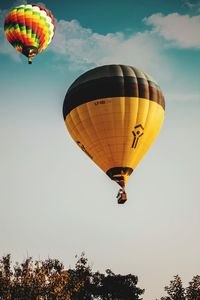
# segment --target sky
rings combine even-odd
[[[184,0],[143,0],[137,1],[93,0],[62,1],[44,0],[40,2],[29,1],[29,3],[41,3],[51,10],[56,19],[56,34],[48,48],[34,59],[32,65],[28,65],[25,57],[17,53],[5,38],[3,28],[4,17],[12,7],[28,3],[23,0],[17,1],[1,1],[0,6],[0,157],[0,256],[11,253],[13,262],[24,260],[28,255],[36,259],[57,258],[63,261],[66,266],[73,266],[76,260],[75,255],[84,251],[93,269],[103,272],[109,267],[115,273],[126,274],[131,273],[138,276],[138,286],[145,289],[144,300],[155,299],[165,295],[164,288],[176,274],[180,275],[185,285],[200,271],[200,200],[199,180],[200,176],[200,142],[199,138],[200,118],[200,1]],[[132,65],[150,74],[159,84],[165,97],[166,105],[165,119],[161,132],[151,148],[130,178],[127,185],[128,201],[122,206],[117,205],[115,198],[118,188],[75,144],[67,132],[62,115],[63,100],[69,87],[78,76],[94,67],[111,63]]]

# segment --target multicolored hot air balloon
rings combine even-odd
[[[21,5],[12,9],[5,18],[4,27],[5,34],[7,39],[16,50],[28,57],[28,61],[31,65],[32,61],[32,58],[43,51],[48,45],[51,41],[54,35],[55,31],[55,22],[54,18],[52,14],[49,10],[42,6],[31,4],[33,5],[28,4],[26,5]]]
[[[63,106],[63,115],[68,130],[70,134],[79,147],[113,180],[117,182],[122,188],[119,193],[118,203],[124,203],[127,199],[125,191],[125,186],[129,177],[143,157],[157,136],[163,123],[165,106],[164,97],[157,83],[147,74],[131,66],[121,65],[105,65],[88,71],[82,75],[71,85],[66,94]]]

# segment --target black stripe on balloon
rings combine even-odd
[[[69,89],[65,97],[63,108],[63,115],[64,119],[72,110],[82,104],[87,103],[94,100],[106,98],[119,97],[134,97],[143,98],[148,100],[153,101],[161,105],[165,109],[164,97],[160,89],[154,82],[141,78],[137,78],[129,76],[121,77],[123,76],[114,76],[112,77],[106,77],[88,81],[79,85]]]
[[[128,175],[130,176],[133,171],[133,169],[129,167],[115,167],[110,169],[105,173],[111,178],[111,179],[116,181],[121,179],[118,177],[121,177],[119,176],[123,177],[123,175]]]

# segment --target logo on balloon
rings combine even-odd
[[[133,139],[132,148],[136,148],[138,144],[138,142],[140,138],[144,133],[144,128],[140,123],[138,126],[137,124],[134,128],[134,131],[132,131],[133,135]]]

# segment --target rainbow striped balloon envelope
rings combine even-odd
[[[52,14],[49,10],[42,6],[38,5],[33,5],[28,4],[26,5],[21,5],[12,9],[8,14],[5,19],[4,25],[4,29],[6,37],[10,44],[18,51],[27,57],[28,57],[28,62],[32,64],[32,58],[43,51],[48,45],[51,41],[54,35],[55,31],[55,22],[54,18]]]

